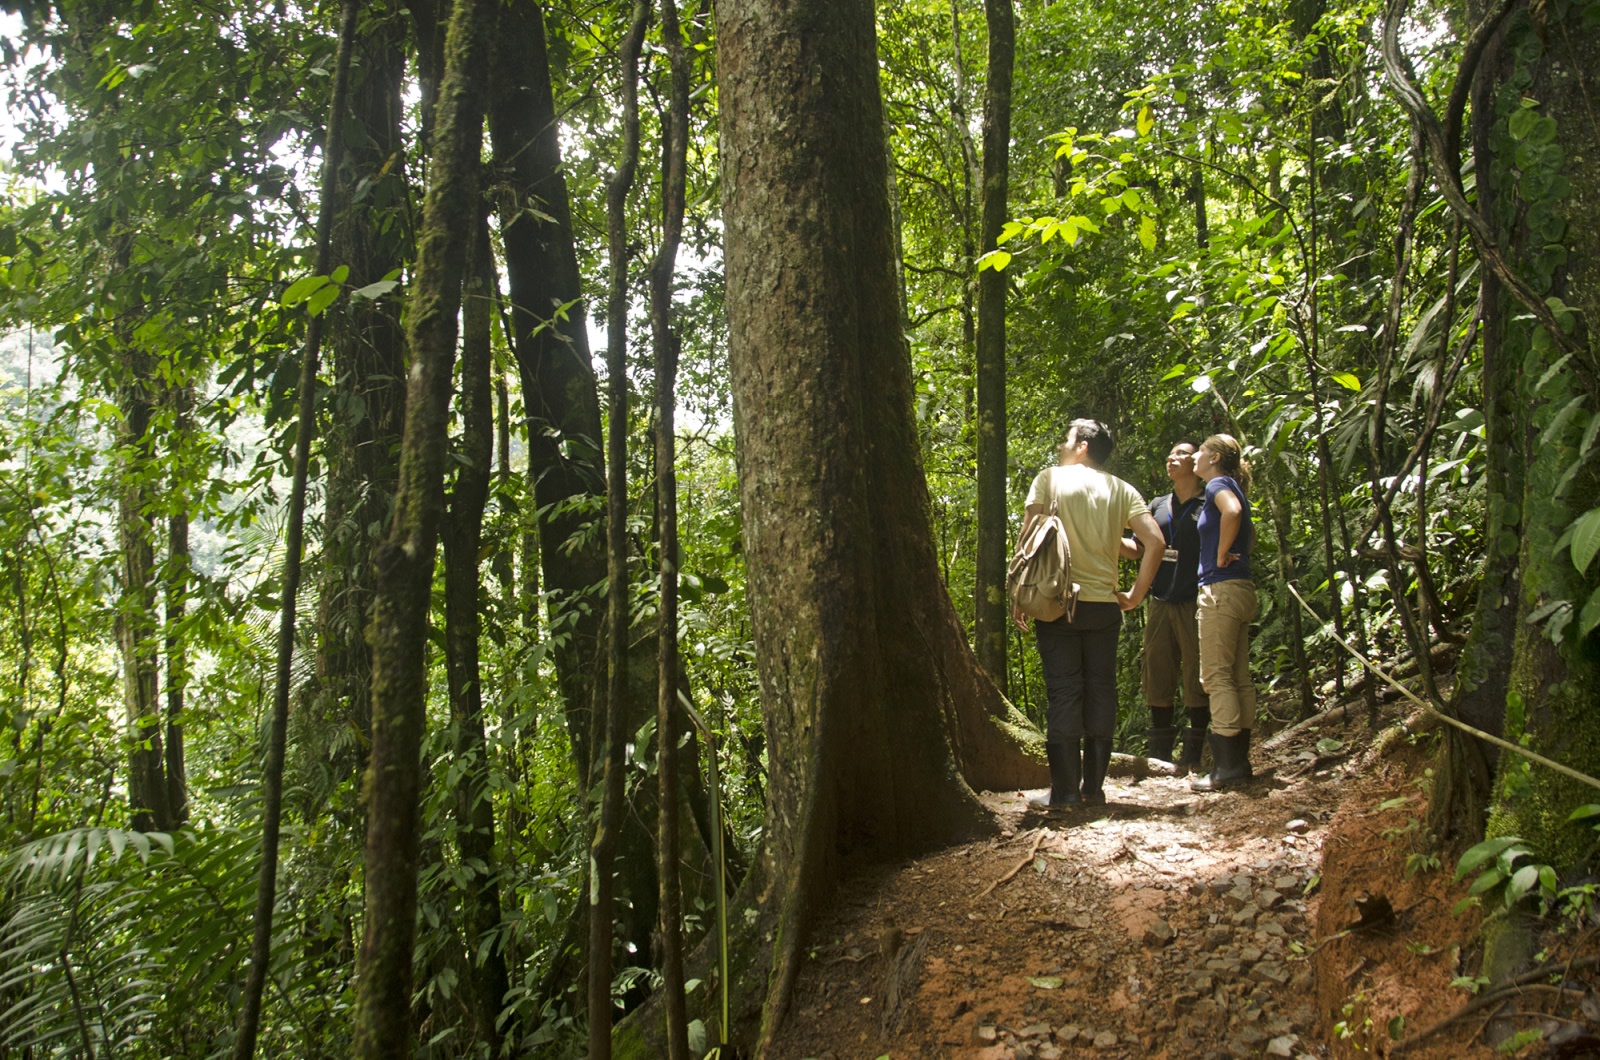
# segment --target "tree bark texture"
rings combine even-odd
[[[975,649],[978,659],[1003,693],[1007,687],[1008,604],[1005,591],[1008,544],[1008,471],[1006,397],[1006,273],[989,268],[978,274],[978,312],[976,351],[977,462],[977,525]],[[979,253],[993,251],[1004,223],[1008,220],[1009,152],[1015,36],[1012,0],[984,0],[988,32],[988,66],[983,121],[983,172]]]
[[[302,700],[307,709],[299,713],[301,754],[316,754],[318,768],[301,772],[308,778],[326,771],[333,782],[361,775],[371,726],[371,661],[365,637],[375,592],[372,556],[383,535],[396,487],[396,459],[404,412],[404,340],[397,297],[340,300],[328,311],[329,366],[333,376],[324,432],[325,495],[317,601],[315,678]],[[368,3],[356,38],[337,184],[326,192],[339,200],[333,220],[330,262],[349,266],[348,287],[361,288],[397,271],[409,255],[410,212],[401,126],[407,21],[387,3]]]
[[[118,524],[121,565],[121,591],[117,621],[123,672],[124,704],[129,752],[128,796],[133,828],[144,831],[170,831],[174,823],[168,801],[160,708],[154,527],[150,508],[154,494],[148,479],[155,461],[150,430],[154,402],[150,391],[155,384],[152,356],[130,343],[124,350],[119,400],[121,411],[118,444],[119,471]]]
[[[719,66],[731,371],[749,583],[770,760],[764,876],[772,884],[761,903],[775,940],[761,1038],[769,1043],[783,1018],[811,915],[846,865],[923,851],[984,828],[987,818],[961,776],[951,738],[961,700],[996,694],[971,654],[938,575],[914,420],[909,355],[900,326],[872,5],[868,0],[734,0],[721,6]]]
[[[483,521],[491,482],[493,451],[493,407],[491,342],[494,272],[486,216],[480,214],[473,222],[473,264],[464,293],[459,408],[461,427],[455,483],[450,495],[443,542],[445,572],[446,664],[457,760],[464,770],[454,792],[456,824],[462,870],[467,876],[463,897],[465,948],[471,972],[471,1004],[478,1042],[487,1044],[491,1056],[499,1054],[501,1037],[497,1022],[509,983],[503,948],[492,940],[501,922],[494,811],[489,788],[489,752],[484,721],[479,646],[481,633],[479,560]]]
[[[1579,349],[1569,357],[1516,312],[1510,314],[1508,351],[1516,360],[1514,442],[1525,455],[1519,561],[1520,588],[1506,707],[1506,732],[1511,740],[1526,735],[1533,750],[1593,776],[1600,775],[1600,716],[1593,708],[1600,691],[1600,635],[1581,636],[1549,620],[1564,613],[1574,621],[1600,579],[1594,564],[1581,576],[1560,537],[1576,517],[1600,505],[1600,465],[1583,448],[1593,418],[1600,415],[1600,362],[1584,323],[1600,319],[1600,179],[1600,132],[1593,120],[1593,101],[1600,92],[1600,46],[1592,30],[1596,3],[1552,4],[1515,17],[1507,24],[1507,65],[1494,104],[1499,121],[1478,172],[1490,174],[1515,221],[1508,250],[1516,266],[1540,294],[1555,297],[1577,310]],[[1573,807],[1593,800],[1593,789],[1512,755],[1502,755],[1489,835],[1519,834],[1560,869],[1580,866],[1592,851],[1593,832],[1564,820]],[[1536,99],[1541,119],[1554,122],[1555,142],[1517,134],[1516,113]],[[1550,610],[1561,600],[1570,602],[1566,612]],[[1550,254],[1551,245],[1564,245],[1564,253]]]
[[[168,522],[169,556],[165,581],[167,635],[165,639],[165,655],[168,677],[166,691],[164,764],[168,806],[174,826],[180,828],[188,821],[187,787],[183,737],[184,711],[188,672],[188,657],[184,641],[176,632],[186,613],[191,571],[189,536],[190,521],[186,511],[170,516]]]
[[[662,187],[662,239],[651,273],[650,308],[655,367],[655,457],[659,542],[659,595],[657,645],[657,699],[658,809],[657,850],[659,967],[662,977],[669,1060],[689,1060],[684,979],[681,865],[680,730],[686,721],[679,703],[678,607],[679,587],[675,414],[679,340],[672,321],[672,289],[685,209],[689,114],[689,60],[684,44],[675,0],[660,0],[662,40],[669,59],[669,85]]]
[[[445,74],[436,108],[434,144],[416,266],[407,309],[408,391],[394,521],[378,556],[378,589],[370,640],[373,652],[373,742],[367,777],[368,823],[365,864],[365,932],[359,950],[354,1055],[389,1058],[410,1052],[412,953],[416,911],[421,772],[419,757],[423,731],[429,602],[443,500],[447,416],[463,275],[478,205],[484,98],[493,7],[487,0],[460,0],[454,6],[447,37]]]
[[[1517,614],[1519,544],[1523,531],[1522,491],[1527,462],[1517,435],[1517,361],[1508,346],[1509,298],[1494,273],[1485,269],[1480,280],[1479,299],[1483,309],[1481,370],[1485,423],[1485,534],[1484,563],[1469,635],[1456,667],[1457,686],[1448,711],[1460,720],[1495,735],[1502,735]],[[1428,815],[1428,830],[1444,839],[1470,844],[1483,836],[1498,753],[1493,746],[1450,727],[1444,733]],[[1492,151],[1490,140],[1494,117],[1495,50],[1472,76],[1471,152],[1486,165]],[[1485,217],[1498,213],[1501,196],[1491,181],[1479,181],[1477,207]],[[1480,18],[1487,4],[1472,4]]]
[[[591,709],[599,679],[598,652],[602,621],[599,588],[607,573],[603,536],[588,531],[601,518],[605,492],[600,407],[587,334],[568,193],[564,177],[540,5],[531,0],[515,0],[500,10],[489,121],[495,161],[495,186],[512,308],[513,339],[528,420],[529,471],[541,515],[538,530],[554,657],[567,715],[567,726],[580,783],[585,790],[592,784],[593,758]]]

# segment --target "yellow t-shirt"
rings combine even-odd
[[[1119,550],[1122,533],[1139,514],[1147,514],[1149,509],[1137,490],[1123,480],[1083,463],[1045,468],[1034,479],[1027,496],[1026,505],[1045,507],[1053,496],[1056,512],[1065,527],[1071,553],[1072,579],[1080,585],[1080,600],[1094,602],[1114,602],[1119,579]]]

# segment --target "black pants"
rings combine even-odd
[[[1118,703],[1116,683],[1117,643],[1122,621],[1121,607],[1115,602],[1078,602],[1072,621],[1064,617],[1052,622],[1035,621],[1034,630],[1044,676],[1048,700],[1046,740],[1053,743],[1085,737],[1110,738],[1114,735]]]

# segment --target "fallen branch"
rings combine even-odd
[[[1013,868],[1001,877],[993,882],[976,897],[980,900],[993,892],[997,887],[1015,877],[1023,868],[1032,863],[1042,842],[1045,833],[1045,829],[1038,829],[1036,833],[1032,847],[1027,856],[1019,861]]]

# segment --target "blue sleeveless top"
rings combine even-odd
[[[1205,488],[1205,501],[1198,520],[1200,548],[1198,585],[1204,586],[1227,580],[1253,580],[1251,559],[1254,537],[1251,503],[1231,476],[1221,475],[1208,481]],[[1215,499],[1217,494],[1225,490],[1233,493],[1241,502],[1240,526],[1230,549],[1239,556],[1225,567],[1218,567],[1216,563],[1222,516]]]

